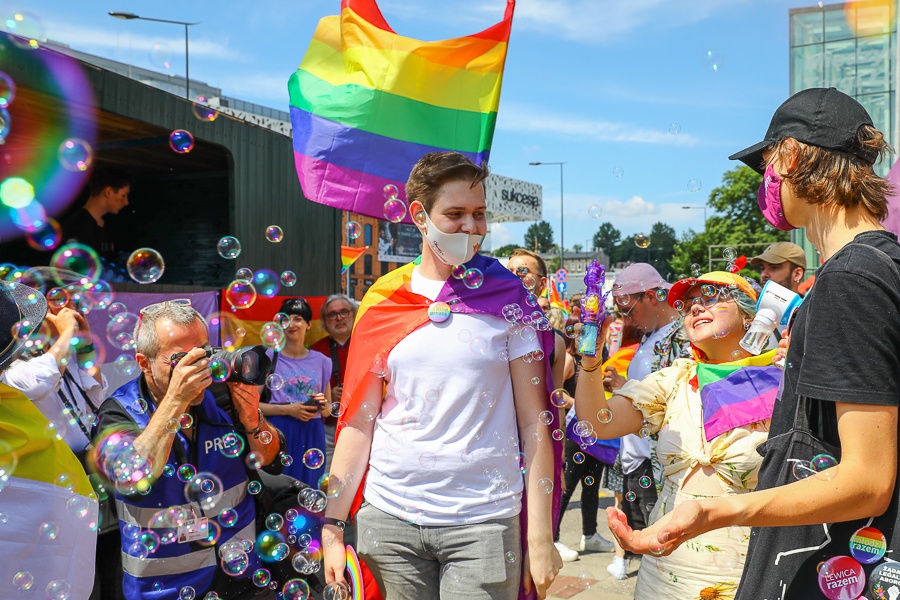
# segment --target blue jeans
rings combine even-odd
[[[522,566],[520,516],[457,526],[421,526],[408,523],[365,503],[357,514],[358,552],[375,576],[383,596],[388,600],[460,599],[471,600],[518,600]]]

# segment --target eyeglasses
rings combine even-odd
[[[351,309],[342,309],[344,310],[330,312],[323,314],[324,318],[328,320],[347,319],[351,317],[352,313]]]
[[[627,311],[621,311],[616,305],[613,310],[616,317],[624,319],[629,318],[634,309],[639,303],[643,301],[644,296],[642,292],[636,301],[629,307]],[[619,304],[620,299],[624,296],[620,296],[616,298],[616,303]],[[630,301],[631,295],[627,295]]]
[[[674,306],[683,317],[690,313],[694,306],[700,306],[701,308],[708,309],[720,302],[727,301],[728,295],[719,288],[712,285],[707,284],[700,287],[701,295],[690,298],[686,298],[685,301],[675,301]]]
[[[191,300],[188,298],[179,298],[177,299],[173,299],[148,305],[139,311],[140,317],[150,313],[161,312],[168,305],[174,305],[191,306]]]

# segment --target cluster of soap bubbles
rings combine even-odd
[[[815,456],[810,461],[800,460],[793,460],[792,472],[794,477],[799,480],[814,476],[820,479],[827,480],[833,479],[837,472],[839,461],[832,456],[824,453]]]
[[[454,279],[462,280],[463,284],[470,289],[476,289],[480,288],[484,281],[484,276],[481,270],[474,267],[468,268],[464,265],[456,265],[451,269],[451,274]]]
[[[386,220],[393,223],[399,223],[403,220],[407,213],[407,206],[399,197],[399,190],[397,186],[393,184],[386,184],[383,189],[385,201],[383,207],[383,213]],[[349,228],[348,226],[348,238],[349,236]]]

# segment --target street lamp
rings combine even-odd
[[[194,25],[198,25],[200,22],[188,22],[142,17],[133,13],[125,12],[110,11],[108,14],[113,17],[124,20],[135,20],[135,19],[173,24],[184,25],[185,31],[185,65],[186,71],[185,75],[186,83],[186,98],[190,100],[189,81],[189,36],[188,27]]]
[[[682,209],[691,210],[691,209],[698,210],[703,210],[704,212],[704,231],[706,230],[707,214],[707,207],[705,206],[682,206]]]
[[[563,209],[564,205],[563,184],[563,174],[565,162],[530,162],[529,165],[533,166],[554,165],[558,165],[560,172],[560,207],[561,211],[560,220],[560,269],[564,269],[564,213]]]

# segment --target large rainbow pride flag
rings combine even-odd
[[[708,442],[728,431],[755,422],[771,418],[775,400],[782,375],[781,371],[772,365],[775,350],[729,363],[715,364],[698,363],[697,368],[697,380],[703,407],[703,416],[705,436]]]
[[[303,61],[288,82],[296,169],[305,196],[312,201],[378,218],[384,218],[384,186],[394,184],[405,201],[405,183],[414,164],[427,152],[453,150],[463,153],[477,164],[488,161],[496,121],[503,72],[515,1],[508,0],[503,20],[482,32],[459,38],[427,42],[400,36],[389,27],[374,0],[343,0],[340,15],[321,18]]]

